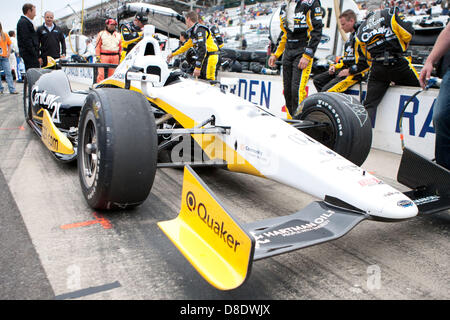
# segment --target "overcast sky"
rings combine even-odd
[[[31,3],[36,6],[37,14],[34,20],[35,26],[39,26],[43,21],[41,23],[41,12],[43,16],[45,11],[49,10],[55,13],[55,18],[59,18],[73,12],[67,5],[69,4],[74,10],[79,11],[81,10],[83,0],[0,0],[0,22],[5,32],[16,29],[17,22],[22,14],[22,6],[26,3]],[[101,2],[101,0],[84,0],[85,9]]]

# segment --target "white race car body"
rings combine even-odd
[[[149,67],[161,69],[157,77],[143,73],[136,78],[137,73],[129,74],[130,89],[141,92],[153,103],[171,115],[185,128],[194,128],[213,115],[215,127],[228,127],[227,133],[203,134],[193,134],[194,138],[211,159],[224,160],[229,170],[257,175],[282,183],[308,193],[323,200],[326,196],[336,198],[371,216],[388,219],[404,219],[416,216],[418,212],[416,205],[405,195],[311,138],[284,121],[262,110],[255,105],[233,94],[224,92],[210,84],[192,79],[186,79],[164,86],[169,74],[167,63],[163,59],[157,42],[152,36],[152,27],[147,27],[144,38],[128,55],[118,67],[112,77],[103,81],[101,85],[125,86],[128,69],[134,66],[147,71]],[[153,46],[154,55],[143,55],[148,51],[148,46]]]

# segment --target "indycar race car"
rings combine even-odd
[[[410,198],[358,166],[363,163],[370,149],[371,129],[367,113],[357,100],[343,94],[323,93],[308,97],[300,107],[295,120],[282,120],[253,104],[228,92],[224,88],[190,78],[177,71],[170,72],[156,40],[152,36],[155,27],[145,26],[143,40],[138,43],[117,68],[113,76],[103,81],[87,92],[73,91],[63,70],[30,69],[27,73],[24,97],[24,110],[26,121],[58,160],[67,161],[77,160],[81,189],[89,205],[98,210],[133,207],[145,201],[151,190],[157,167],[185,167],[180,215],[176,219],[158,223],[160,227],[205,279],[217,288],[227,290],[240,286],[248,277],[253,261],[332,240],[344,235],[364,219],[395,221],[411,218],[417,215],[418,207]],[[194,170],[195,166],[219,166],[229,170],[272,179],[322,199],[291,215],[255,222],[244,225],[223,207]]]

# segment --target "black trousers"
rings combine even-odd
[[[25,56],[21,56],[24,62],[25,68],[27,70],[31,68],[40,68],[39,62],[38,60],[38,56],[33,56],[27,55]]]
[[[282,64],[283,70],[283,83],[284,95],[286,103],[286,107],[291,117],[293,117],[299,105],[306,97],[306,86],[311,72],[312,62],[312,58],[311,60],[305,69],[301,70],[298,67],[299,62],[304,52],[304,48],[292,49],[286,48],[283,54]]]
[[[370,71],[367,87],[367,92],[364,105],[373,123],[376,116],[376,111],[379,104],[383,98],[391,82],[393,82],[397,85],[410,86],[420,86],[418,73],[406,57],[398,58],[395,62],[386,65],[380,62],[373,62]]]

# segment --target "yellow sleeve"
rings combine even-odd
[[[287,40],[287,33],[282,22],[280,22],[280,27],[283,33],[283,35],[278,46],[276,51],[274,54],[278,59],[282,54],[284,51]]]
[[[189,37],[189,40],[184,43],[179,49],[172,53],[172,56],[175,56],[181,54],[185,52],[190,48],[193,47],[193,44],[191,39]]]

